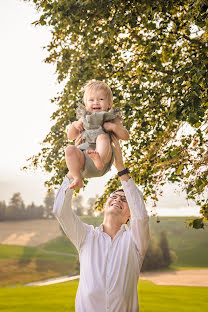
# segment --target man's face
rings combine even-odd
[[[107,201],[106,202],[104,209],[104,214],[113,214],[119,218],[122,224],[125,224],[130,217],[130,211],[125,195],[123,191],[118,191],[116,192],[111,194]]]
[[[104,90],[100,89],[97,89],[99,90],[95,90],[88,93],[90,94],[87,94],[86,101],[86,107],[88,111],[92,113],[104,111],[108,111],[110,108],[109,101]]]

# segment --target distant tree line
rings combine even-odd
[[[42,205],[38,206],[33,203],[35,202],[33,202],[29,205],[25,205],[20,193],[18,192],[13,194],[10,200],[8,206],[5,201],[1,201],[0,204],[0,221],[6,221],[11,220],[11,221],[35,219],[39,219],[43,218],[45,213],[46,207]]]
[[[33,202],[29,205],[25,204],[20,193],[18,192],[13,194],[8,204],[4,201],[0,201],[0,221],[10,221],[21,220],[44,219],[51,219],[55,217],[52,212],[55,196],[53,189],[51,192],[46,194],[43,205],[37,205]],[[72,203],[73,209],[78,216],[85,215],[83,214],[89,215],[93,215],[93,206],[98,197],[90,198],[88,200],[86,207],[83,204],[83,196],[79,195],[72,199]]]

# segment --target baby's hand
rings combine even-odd
[[[104,130],[107,132],[115,131],[114,130],[114,128],[115,124],[111,122],[104,122],[103,125]]]
[[[81,119],[79,119],[79,120],[72,123],[72,124],[77,130],[81,132],[81,131],[85,130],[83,128],[83,123]]]

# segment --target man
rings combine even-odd
[[[71,203],[73,191],[69,189],[70,181],[66,176],[57,194],[54,206],[54,213],[66,234],[76,247],[79,253],[80,265],[80,280],[75,302],[75,308],[77,312],[139,312],[137,287],[140,270],[149,241],[149,219],[144,204],[143,197],[125,168],[123,162],[122,155],[119,143],[113,134],[112,139],[114,145],[115,161],[114,163],[120,177],[123,189],[117,191],[110,195],[104,206],[104,221],[99,227],[95,228],[82,222],[71,209]],[[128,228],[126,224],[130,218],[130,224]]]

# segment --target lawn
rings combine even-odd
[[[0,310],[6,312],[35,312],[68,311],[66,312],[74,311],[74,304],[75,296],[78,285],[78,280],[65,283],[48,286],[34,287],[2,288],[0,290]],[[208,302],[207,304],[208,289],[201,287],[187,287],[159,286],[147,281],[140,281],[138,288],[140,307],[140,312],[199,312],[208,311]]]
[[[36,247],[29,247],[5,245],[0,245],[0,286],[7,286],[11,285],[15,286],[31,282],[64,275],[77,275],[79,271],[78,255],[76,249],[66,236],[62,236]],[[186,227],[184,223],[186,217],[161,217],[161,222],[157,224],[155,218],[150,218],[151,228],[153,235],[158,238],[161,231],[166,231],[170,248],[174,250],[177,256],[177,260],[172,264],[170,269],[200,268],[207,267],[208,251],[208,246],[207,239],[208,227],[204,230],[197,230]],[[97,218],[86,216],[80,218],[85,222],[98,226],[102,221],[102,217]]]
[[[12,245],[0,245],[0,286],[6,286],[11,285],[15,286],[20,284],[24,284],[28,283],[32,281],[37,281],[60,276],[63,275],[74,275],[78,274],[79,270],[78,258],[70,255],[70,253],[58,254],[55,250],[54,252],[50,250],[45,252],[42,248],[36,247],[10,246]]]
[[[46,243],[40,246],[45,250],[50,251],[56,251],[71,254],[78,255],[77,249],[75,247],[66,236],[60,236],[62,237],[57,237],[57,238]]]
[[[42,248],[38,247],[28,247],[12,245],[0,245],[0,260],[13,259],[24,260],[33,259],[42,260],[59,261],[63,261],[67,262],[70,261],[70,262],[74,261],[75,257],[70,255],[69,252],[67,255],[67,251],[63,254],[56,253],[56,250],[54,250],[54,253],[49,252],[49,253],[45,252]]]

